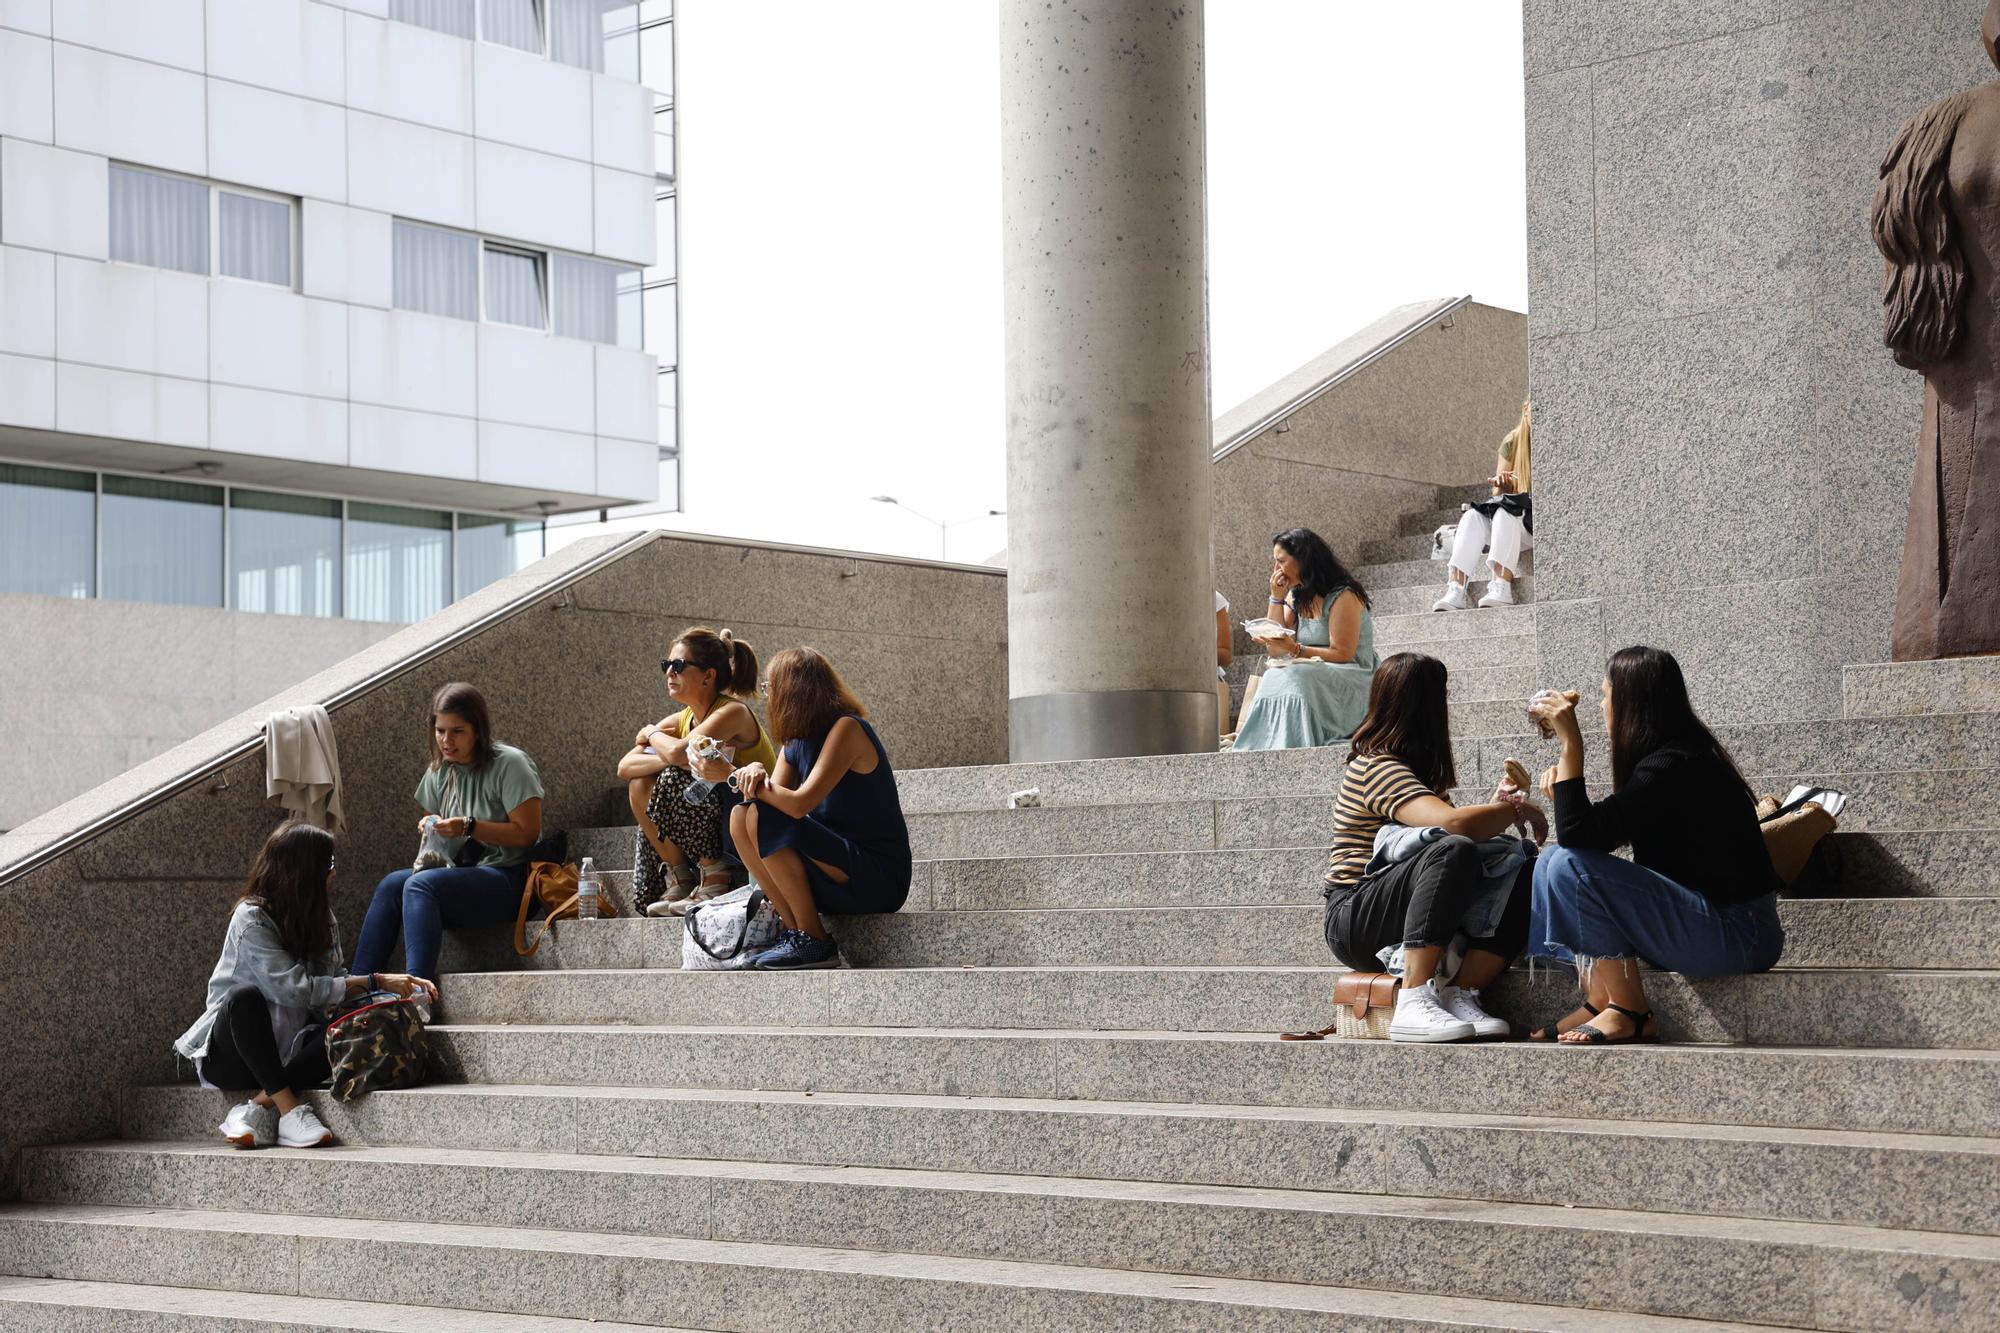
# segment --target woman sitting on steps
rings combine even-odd
[[[1490,499],[1466,506],[1461,515],[1451,553],[1447,589],[1433,605],[1434,611],[1469,610],[1469,579],[1491,575],[1490,585],[1477,604],[1481,608],[1516,605],[1513,584],[1532,532],[1531,461],[1531,403],[1523,402],[1519,424],[1500,444],[1493,477],[1489,477]]]
[[[1605,1044],[1658,1039],[1638,965],[1642,961],[1695,978],[1768,971],[1778,961],[1785,941],[1775,905],[1779,885],[1755,814],[1755,798],[1728,753],[1693,711],[1681,667],[1672,655],[1651,647],[1628,647],[1611,657],[1603,687],[1603,714],[1610,737],[1612,794],[1593,804],[1585,788],[1583,742],[1573,702],[1555,691],[1538,694],[1529,715],[1552,728],[1563,745],[1559,762],[1544,775],[1541,787],[1553,799],[1558,846],[1537,860],[1533,883],[1532,954],[1575,964],[1585,991],[1585,1005],[1534,1038]],[[1628,842],[1634,851],[1631,863],[1610,854]]]
[[[1233,750],[1268,750],[1325,746],[1351,737],[1367,709],[1371,676],[1377,666],[1369,597],[1320,536],[1308,529],[1294,528],[1273,538],[1268,617],[1285,628],[1281,636],[1260,641],[1269,653],[1267,670],[1247,683]]]

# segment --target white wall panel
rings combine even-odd
[[[339,10],[304,0],[207,0],[207,70],[212,76],[335,103],[345,99],[345,17]]]
[[[209,377],[217,382],[334,398],[348,397],[348,307],[340,303],[306,298],[270,285],[220,279],[211,284]]]
[[[474,131],[478,137],[587,161],[592,155],[592,98],[590,73],[540,56],[489,43],[477,43],[474,49]]]
[[[54,61],[56,142],[61,146],[196,175],[206,175],[205,81],[200,75],[57,42]]]
[[[349,414],[349,463],[352,467],[413,474],[462,478],[478,475],[477,423],[470,418],[433,414],[358,403],[352,404]]]
[[[346,199],[346,114],[340,107],[276,92],[213,80],[209,92],[209,173],[216,181],[243,184],[281,193],[339,201]]]
[[[349,311],[350,353],[350,394],[355,401],[470,417],[476,414],[477,326],[471,323],[407,311],[354,308]]]
[[[478,414],[482,419],[585,434],[594,434],[595,373],[592,344],[494,325],[480,325],[478,332]]]
[[[656,446],[612,439],[599,438],[596,442],[596,493],[635,503],[652,502],[658,498],[660,466]]]
[[[482,421],[478,428],[479,448],[478,479],[485,483],[572,490],[593,474],[595,443],[592,436]]]
[[[55,256],[37,251],[0,247],[0,353],[45,357],[55,356]]]
[[[378,17],[386,17],[388,10],[388,0],[323,0],[326,5],[350,11]]]
[[[654,264],[657,242],[655,182],[653,178],[599,167],[594,168],[594,232],[591,248],[600,255],[646,266]]]
[[[0,139],[0,243],[43,249],[103,260],[108,254],[108,166],[105,158],[22,141]]]
[[[56,362],[52,361],[0,354],[0,424],[37,429],[55,429]]]
[[[51,0],[0,0],[0,25],[35,34],[50,35],[52,30]]]
[[[587,163],[481,141],[477,144],[477,229],[492,236],[540,243],[587,252],[592,246],[591,166]]]
[[[392,297],[392,220],[385,214],[309,199],[302,204],[301,286],[307,296],[378,307],[389,307]]]
[[[467,137],[357,112],[348,113],[349,203],[391,214],[463,228],[474,226],[474,141]]]
[[[653,443],[658,432],[658,363],[655,357],[644,352],[593,344],[596,358],[596,434]]]
[[[654,172],[654,95],[650,87],[599,74],[592,76],[593,102],[593,161],[604,166],[651,176]]]
[[[157,375],[57,362],[56,430],[72,433],[203,448],[208,444],[208,386],[204,383]]]
[[[346,17],[347,100],[349,107],[459,133],[472,132],[472,43],[405,23],[377,21],[351,14]]]
[[[210,448],[343,467],[349,462],[347,403],[272,391],[217,384],[210,386]]]
[[[53,142],[53,43],[48,39],[0,28],[0,135],[46,142]]]
[[[198,72],[204,69],[204,0],[57,0],[53,8],[55,38],[64,41]]]
[[[57,259],[57,354],[62,360],[204,380],[208,374],[208,279],[160,269],[63,257]]]

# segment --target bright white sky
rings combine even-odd
[[[938,528],[868,498],[886,492],[941,520],[1004,507],[1003,339],[999,177],[998,13],[993,0],[683,0],[679,6],[685,512],[632,524],[935,558]],[[1218,415],[1399,303],[1458,294],[1523,311],[1526,307],[1521,7],[1501,0],[1212,0],[1206,4],[1212,392]],[[950,557],[977,563],[1005,545],[1004,518],[952,526]],[[552,543],[599,530],[587,525],[551,531]]]

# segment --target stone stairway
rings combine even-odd
[[[1,1210],[0,1315],[4,1330],[981,1328],[1678,1330],[1692,1327],[1951,1330],[2000,1327],[2000,974],[2000,817],[1982,797],[2000,760],[2000,671],[1957,663],[1850,669],[1844,718],[1718,729],[1762,789],[1812,776],[1856,794],[1838,841],[1842,898],[1783,902],[1789,950],[1774,973],[1704,983],[1656,973],[1648,982],[1673,1045],[1593,1051],[1514,1043],[1443,1048],[1273,1039],[1331,1016],[1317,885],[1339,756],[1307,751],[907,772],[901,783],[921,864],[903,914],[834,921],[850,968],[802,974],[680,973],[680,922],[626,919],[561,925],[528,967],[501,929],[450,941],[433,1086],[320,1108],[344,1146],[315,1152],[233,1152],[213,1139],[224,1098],[184,1086],[132,1089],[120,1106],[124,1140],[28,1150],[21,1203]],[[1489,792],[1507,755],[1545,763],[1547,747],[1523,734],[1521,701],[1532,686],[1534,608],[1435,615],[1414,605],[1442,576],[1398,585],[1399,546],[1360,574],[1378,594],[1383,648],[1421,648],[1451,661],[1465,794]],[[1502,984],[1494,1007],[1531,1024],[1570,1006],[1567,975],[1521,968]],[[571,852],[629,865],[633,829],[576,831]],[[1006,793],[1033,785],[1044,806],[1010,812]]]

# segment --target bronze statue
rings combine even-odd
[[[1875,242],[1886,258],[1885,339],[1898,363],[1925,375],[1924,413],[1893,620],[1892,655],[1900,661],[2000,652],[2000,290],[1995,281],[2000,259],[2000,81],[1942,98],[1906,122],[1883,161],[1871,220]],[[2000,68],[2000,0],[1991,0],[1982,24],[1988,58]]]

